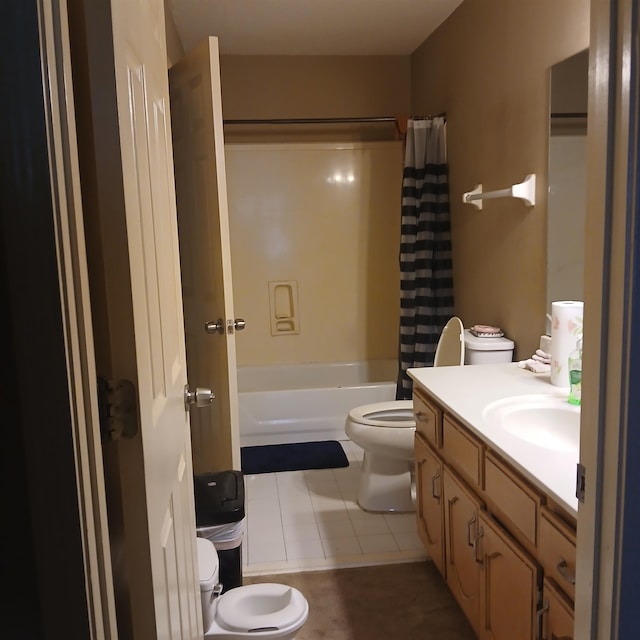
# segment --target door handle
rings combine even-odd
[[[223,321],[220,317],[217,321],[213,322],[214,321],[209,321],[205,323],[205,329],[206,333],[211,334],[216,333],[223,334],[225,330],[225,326]]]
[[[190,391],[187,385],[185,385],[184,392],[184,396],[185,410],[188,411],[191,409],[191,405],[195,404],[198,407],[204,407],[212,404],[215,397],[211,389],[198,387],[194,391]]]
[[[225,333],[225,322],[220,318],[216,321],[209,321],[205,323],[205,329],[206,333],[211,334],[217,333],[221,335]],[[228,321],[226,327],[228,333],[233,335],[234,331],[244,330],[246,326],[246,321],[241,318]]]

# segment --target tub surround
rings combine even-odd
[[[493,402],[514,397],[546,395],[557,398],[567,398],[569,390],[551,385],[549,374],[536,374],[518,367],[517,363],[494,365],[409,369],[408,374],[449,413],[463,423],[465,427],[503,457],[544,493],[549,494],[573,517],[577,517],[576,478],[576,467],[579,457],[579,442],[573,451],[556,451],[531,444],[486,421],[483,414],[487,406]],[[543,411],[540,419],[544,419]]]

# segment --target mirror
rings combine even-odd
[[[547,235],[547,312],[551,313],[551,302],[557,300],[584,300],[584,284],[583,279],[586,190],[586,164],[588,77],[588,49],[552,66],[551,71],[548,184]]]

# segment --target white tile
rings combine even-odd
[[[403,533],[395,533],[393,534],[397,544],[402,551],[414,551],[424,549],[424,546],[416,532],[405,532]]]
[[[351,536],[355,538],[355,532],[349,520],[330,520],[322,522],[318,522],[317,527],[319,534],[322,539],[328,538],[347,537]]]
[[[286,560],[285,544],[281,529],[263,529],[259,535],[249,535],[248,552],[249,564],[253,564]]]
[[[400,551],[394,537],[390,534],[381,534],[379,535],[358,535],[358,541],[364,554],[385,552],[394,551]]]
[[[294,494],[296,495],[289,495],[281,496],[279,502],[279,508],[282,513],[291,512],[306,512],[313,513],[313,504],[310,495]]]
[[[276,473],[267,473],[265,474],[257,474],[245,475],[244,478],[245,489],[248,491],[253,490],[259,487],[275,486],[276,478]]]
[[[347,509],[343,508],[332,511],[319,511],[314,513],[316,522],[320,523],[331,522],[341,522],[346,523],[350,525],[351,521],[349,517]]]
[[[352,519],[352,525],[357,535],[389,534],[391,533],[387,524],[382,516],[378,519],[374,518],[370,519]]]
[[[297,525],[301,526],[310,525],[315,525],[316,521],[316,518],[312,510],[308,509],[298,511],[294,510],[288,511],[283,511],[281,515],[283,526],[292,526]]]
[[[275,509],[261,510],[260,511],[252,510],[247,519],[247,526],[249,531],[256,531],[262,528],[272,529],[276,527],[281,527],[282,522],[280,512],[278,506]]]
[[[357,508],[357,498],[359,489],[357,485],[353,487],[347,486],[341,487],[341,494],[344,501],[349,504],[350,508]]]
[[[317,483],[310,483],[309,490],[309,494],[312,500],[325,497],[342,500],[342,495],[339,486],[335,481],[329,482],[322,481]]]
[[[258,475],[245,477],[245,502],[248,504],[255,502],[260,502],[267,499],[277,500],[278,494],[275,479],[275,474],[260,474]]]
[[[242,548],[243,571],[248,575],[302,570],[312,568],[351,566],[353,562],[367,562],[368,556],[373,563],[395,562],[400,557],[425,557],[424,549],[416,533],[415,514],[372,514],[360,509],[356,502],[361,474],[362,449],[348,440],[341,443],[351,464],[345,468],[288,472],[245,476],[247,523]]]
[[[347,510],[343,498],[341,497],[312,496],[312,504],[314,512],[330,512],[337,511],[341,512]]]
[[[405,514],[385,514],[383,517],[392,533],[405,533],[417,531],[417,521],[415,513],[409,513]]]
[[[349,461],[360,462],[362,461],[364,453],[363,449],[351,441],[347,440],[345,441],[341,441],[341,444]]]
[[[324,548],[319,538],[317,539],[303,539],[288,541],[285,544],[287,560],[293,560],[313,558],[324,558]]]
[[[356,536],[349,536],[347,537],[333,537],[322,539],[325,554],[326,558],[358,555],[362,555],[362,550]]]
[[[320,536],[318,526],[314,523],[310,524],[283,525],[283,532],[286,545],[293,541],[304,540],[320,540]]]
[[[332,469],[316,469],[312,470],[308,470],[304,472],[308,484],[311,484],[315,482],[325,481],[326,482],[334,482],[335,480],[333,474]]]
[[[279,494],[288,493],[308,493],[308,488],[303,470],[294,472],[284,472],[275,474],[276,476],[276,483]]]

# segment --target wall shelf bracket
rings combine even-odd
[[[472,190],[463,194],[462,199],[463,203],[471,204],[481,211],[483,208],[483,200],[506,197],[521,198],[527,206],[535,206],[535,174],[529,174],[523,182],[513,185],[509,188],[483,193],[482,183],[477,185]]]

